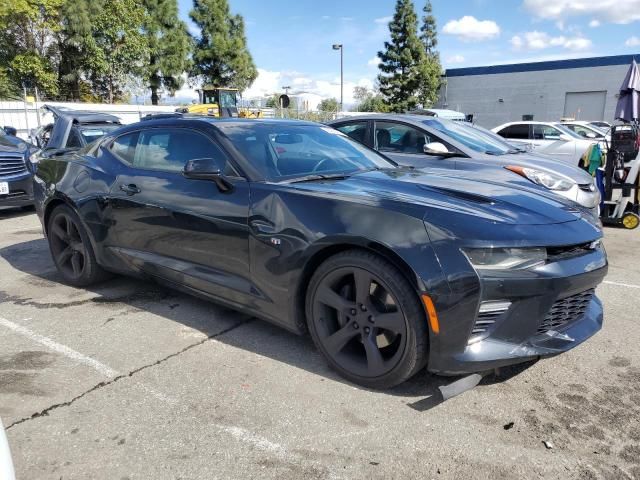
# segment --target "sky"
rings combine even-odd
[[[372,87],[378,72],[376,55],[389,37],[388,24],[394,11],[395,0],[229,0],[231,11],[242,15],[245,20],[248,46],[260,75],[243,97],[248,98],[281,92],[283,86],[292,86],[292,93],[314,93],[326,98],[340,96],[340,52],[332,50],[333,43],[344,44],[344,88],[345,104],[353,103],[353,88],[358,85]],[[456,0],[432,0],[433,12],[437,20],[439,49],[443,67],[449,68],[624,54],[640,54],[640,0]],[[179,0],[180,13],[194,35],[199,32],[187,17],[193,0]],[[421,15],[425,0],[414,0],[417,12]],[[186,89],[178,95],[190,94]]]

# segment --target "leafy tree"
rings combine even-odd
[[[55,95],[57,91],[55,68],[56,55],[54,38],[55,32],[59,29],[60,7],[63,0],[13,0],[0,2],[0,65],[4,66],[11,83],[17,86],[24,84],[30,87],[37,87],[44,95]]]
[[[257,77],[258,73],[247,47],[243,19],[240,15],[231,15],[227,0],[194,0],[194,7],[190,13],[190,17],[200,29],[200,36],[196,39],[193,57],[194,66],[191,73],[191,77],[198,77],[202,82],[222,87],[235,87],[241,91],[249,87]]]
[[[144,22],[145,10],[134,0],[109,0],[104,3],[99,14],[94,17],[92,27],[92,41],[88,42],[90,63],[89,67],[90,75],[95,93],[110,103],[122,99],[124,86],[130,76],[142,76],[144,69],[144,65],[148,64],[148,44],[140,28]]]
[[[339,111],[340,105],[337,99],[333,98],[328,98],[330,99],[323,99],[320,103],[318,107],[318,110],[326,112],[335,112]]]
[[[422,84],[427,74],[427,62],[425,50],[417,33],[418,21],[412,0],[397,0],[393,18],[389,25],[391,41],[384,44],[385,50],[377,53],[381,61],[379,67],[381,71],[378,77],[381,92],[387,101],[391,111],[402,112],[415,108],[420,101]]]
[[[153,105],[158,105],[158,89],[163,88],[168,90],[172,96],[184,83],[182,75],[189,67],[189,55],[191,47],[191,41],[185,23],[179,19],[177,0],[143,0],[143,4],[146,11],[143,28],[149,50],[149,60],[145,68],[145,77],[148,81],[151,92],[151,101]]]
[[[420,103],[425,107],[430,106],[437,100],[439,91],[441,84],[441,77],[442,69],[439,54],[436,48],[438,44],[436,19],[433,15],[431,1],[427,0],[423,9],[424,15],[422,19],[421,33],[420,38],[424,46],[426,57],[426,62],[423,68],[423,76],[421,90],[419,97]]]
[[[0,67],[0,99],[7,99],[14,98],[18,96],[18,87],[9,76],[6,68]]]
[[[381,94],[377,91],[368,89],[365,87],[358,86],[354,88],[354,98],[359,101],[355,109],[355,110],[361,112],[388,112],[389,108]]]

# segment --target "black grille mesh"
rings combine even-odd
[[[595,292],[594,288],[581,293],[556,301],[537,330],[537,334],[543,334],[551,330],[557,330],[575,321],[584,315]]]

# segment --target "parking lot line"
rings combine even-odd
[[[20,334],[52,350],[80,363],[89,366],[108,378],[112,378],[118,376],[119,372],[96,360],[80,353],[47,337],[41,335],[30,330],[23,326],[8,320],[4,318],[0,317],[0,324],[16,333]]]
[[[609,281],[606,280],[602,282],[605,284],[617,286],[620,286],[629,288],[640,289],[640,285],[630,284],[623,283],[611,281]]]

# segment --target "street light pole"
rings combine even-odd
[[[334,49],[332,50],[340,50],[340,86],[341,90],[340,99],[340,111],[344,111],[343,104],[343,89],[344,85],[343,78],[343,44],[333,44],[332,48]]]

